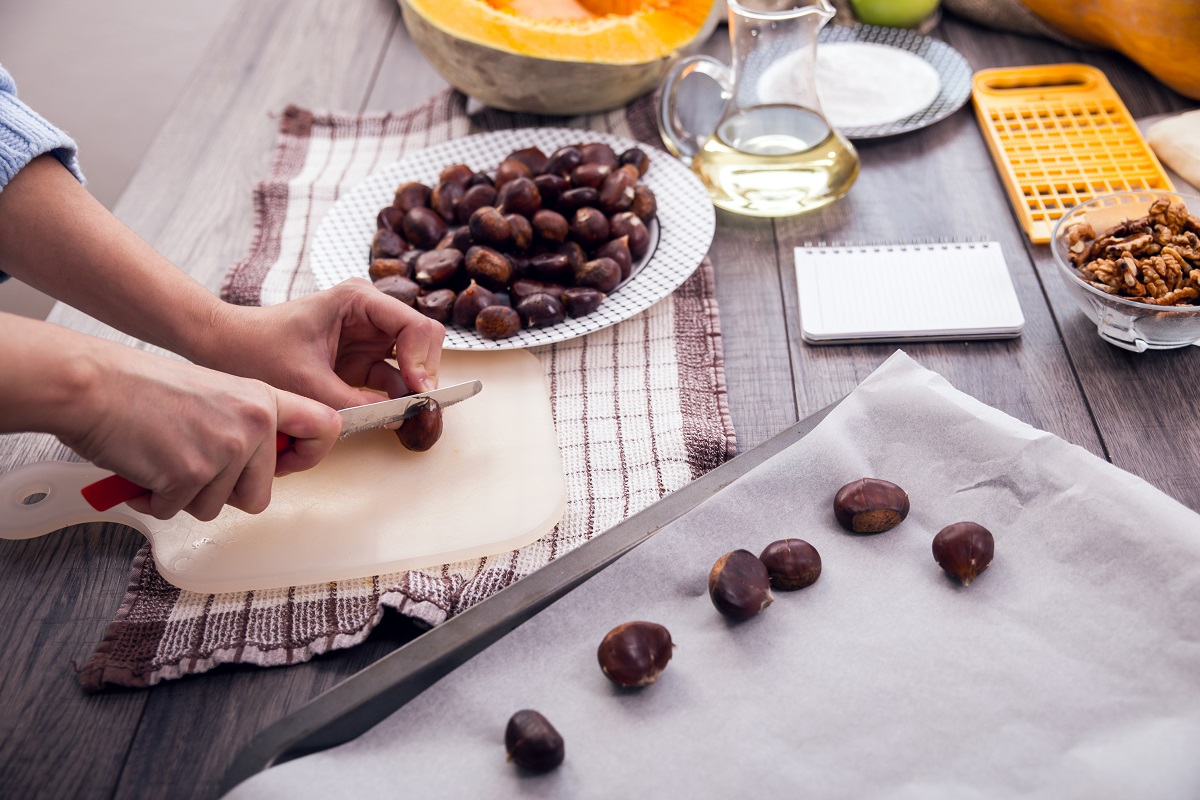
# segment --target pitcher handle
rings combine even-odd
[[[723,101],[728,101],[732,94],[731,70],[727,65],[715,58],[705,55],[695,55],[680,60],[667,75],[661,91],[659,117],[659,127],[664,143],[672,154],[689,164],[699,151],[712,132],[695,133],[685,129],[676,110],[676,97],[678,89],[683,80],[695,71],[712,78],[721,88]]]

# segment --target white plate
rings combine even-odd
[[[972,71],[966,59],[954,48],[940,41],[907,29],[862,25],[852,27],[831,25],[822,30],[819,38],[821,43],[861,43],[895,48],[920,58],[936,71],[940,86],[936,94],[910,114],[875,125],[842,124],[830,113],[830,121],[843,135],[853,140],[885,137],[919,129],[944,119],[963,105],[970,96]],[[835,87],[823,87],[818,91],[836,91]],[[818,59],[822,50],[818,46]]]
[[[568,318],[557,325],[523,330],[514,337],[493,341],[454,324],[447,325],[445,348],[455,350],[498,350],[530,347],[568,340],[600,330],[637,314],[673,292],[696,269],[711,244],[715,228],[715,212],[704,187],[689,170],[666,153],[632,139],[580,129],[525,128],[472,135],[427,148],[379,170],[336,201],[322,221],[312,241],[311,264],[316,284],[324,290],[350,277],[368,277],[368,256],[379,210],[391,204],[397,185],[407,181],[419,181],[433,187],[442,168],[456,162],[491,173],[510,152],[535,145],[548,154],[564,145],[591,142],[606,142],[618,152],[639,146],[651,156],[651,166],[642,180],[656,194],[659,224],[649,226],[653,238],[657,227],[657,244],[630,279],[604,299],[598,310],[580,318]]]

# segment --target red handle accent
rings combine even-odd
[[[81,488],[81,494],[91,507],[98,511],[106,511],[119,504],[149,493],[149,490],[134,483],[125,478],[115,474]],[[292,437],[281,432],[277,433],[276,444],[277,454],[292,445]]]

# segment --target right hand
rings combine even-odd
[[[272,477],[313,467],[330,450],[342,429],[338,413],[322,403],[273,388],[260,381],[241,378],[106,342],[96,342],[91,380],[87,380],[63,429],[54,431],[61,441],[83,457],[150,490],[150,494],[128,501],[132,509],[164,520],[183,510],[203,521],[212,520],[226,503],[250,513],[260,513],[270,502]],[[276,455],[276,431],[293,436],[295,445]]]

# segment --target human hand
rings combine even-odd
[[[390,397],[437,388],[444,326],[381,292],[364,279],[350,279],[330,289],[277,305],[265,307],[225,306],[203,338],[195,355],[196,360],[230,373],[256,378],[339,409],[379,401],[378,395],[368,390],[382,391]],[[394,347],[397,367],[388,363]]]
[[[201,520],[214,519],[226,503],[253,514],[263,511],[270,500],[273,477],[313,467],[329,451],[341,431],[340,415],[324,404],[276,389],[259,381],[245,379],[97,340],[82,355],[97,379],[86,382],[58,428],[46,427],[68,446],[98,466],[109,469],[150,490],[150,494],[128,501],[133,509],[165,520],[184,510]],[[276,431],[293,436],[295,444],[276,455]]]

